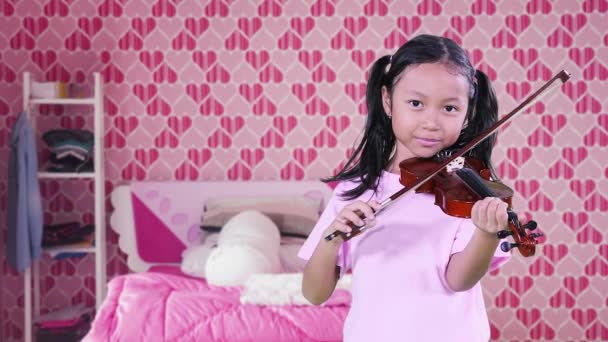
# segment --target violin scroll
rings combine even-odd
[[[536,229],[537,225],[536,221],[531,220],[522,225],[518,220],[517,215],[509,208],[509,229],[497,232],[497,238],[502,239],[509,237],[507,236],[512,236],[515,242],[513,243],[506,241],[501,243],[500,247],[503,252],[509,252],[512,248],[517,248],[522,256],[526,257],[533,256],[535,253],[537,241],[536,239],[544,235],[541,233],[527,233],[526,230],[532,231]],[[512,219],[513,215],[516,219]]]
[[[512,248],[517,248],[522,256],[526,257],[533,256],[535,253],[537,241],[536,238],[544,235],[541,233],[535,233],[520,237],[517,235],[513,235],[516,242],[512,243],[508,241],[503,241],[500,246],[501,250],[504,252],[509,252]]]

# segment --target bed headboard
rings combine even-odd
[[[111,228],[119,234],[119,247],[127,256],[127,262],[129,269],[135,272],[145,271],[153,265],[180,264],[182,251],[189,246],[199,244],[201,237],[200,223],[205,200],[212,197],[235,197],[300,195],[322,199],[324,208],[333,190],[326,184],[319,181],[239,181],[233,182],[221,181],[179,182],[136,182],[116,187],[111,194],[111,200],[114,210],[110,218]]]

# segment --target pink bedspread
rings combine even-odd
[[[83,341],[226,341],[234,342],[243,341],[342,341],[342,325],[348,311],[348,307],[342,298],[332,303],[332,298],[325,306],[297,306],[293,305],[273,306],[241,305],[239,299],[241,289],[234,287],[218,287],[208,285],[205,280],[164,273],[149,272],[120,276],[109,282],[107,296],[96,317],[91,330]]]

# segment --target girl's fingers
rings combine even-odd
[[[484,230],[491,232],[497,231],[506,228],[508,223],[508,212],[507,214],[508,204],[499,198],[491,197],[487,197],[475,203],[472,209],[471,214],[475,224],[479,227],[483,227]]]
[[[506,227],[508,222],[508,216],[507,212],[508,204],[503,201],[499,199],[498,198],[499,204],[497,208],[496,217],[498,225],[498,227],[502,229]]]
[[[380,208],[380,203],[377,201],[373,200],[368,203],[370,207],[374,210],[374,212],[378,211]]]
[[[356,201],[343,208],[334,221],[331,226],[332,229],[346,233],[350,233],[352,230],[351,223],[358,227],[366,226],[371,227],[376,224],[374,212],[380,208],[380,204],[376,201],[371,201],[367,203],[360,201]]]
[[[526,224],[528,221],[527,216],[525,214],[519,213],[518,212],[517,218],[518,216],[518,221],[522,224]]]
[[[486,211],[488,223],[495,224],[498,222],[498,215],[500,203],[500,200],[496,198],[490,198],[488,205],[487,211]]]
[[[506,202],[503,201],[499,198],[491,198],[488,202],[488,207],[486,212],[488,220],[487,224],[490,226],[495,227],[495,229],[503,229],[507,226],[508,220],[508,215],[507,210],[508,206]]]
[[[368,204],[364,202],[360,201],[356,201],[346,206],[342,211],[342,213],[349,212],[356,212],[358,211],[363,214],[363,217],[366,218],[371,219],[375,217],[374,212],[371,206]]]
[[[353,230],[352,229],[349,225],[339,222],[334,222],[334,224],[332,225],[334,229],[345,233],[349,233]]]
[[[482,226],[486,226],[488,218],[487,213],[489,201],[488,202],[487,198],[476,203],[473,208],[474,214],[478,219],[478,224]]]
[[[357,201],[353,209],[358,210],[362,213],[363,213],[364,217],[368,219],[372,219],[375,217],[374,212],[374,211],[371,206],[367,203],[361,202],[362,201]]]
[[[355,212],[351,211],[347,211],[342,214],[342,215],[346,220],[353,223],[358,226],[360,226],[364,224],[364,223],[363,219],[358,216]]]

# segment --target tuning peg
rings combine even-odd
[[[536,238],[544,236],[544,234],[542,233],[533,233],[529,235],[530,237],[535,239]]]
[[[503,230],[498,232],[497,231],[497,235],[498,239],[503,239],[509,236],[513,235],[514,232],[511,230]]]
[[[533,220],[530,220],[530,221],[523,225],[523,229],[524,228],[528,230],[535,230],[537,227],[537,222]]]
[[[519,244],[515,243],[511,243],[507,241],[503,242],[502,242],[500,246],[502,251],[505,252],[507,252],[511,250],[511,249],[519,246]]]

